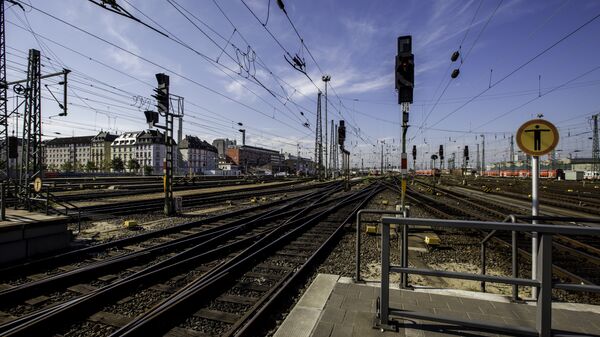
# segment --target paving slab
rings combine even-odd
[[[339,275],[322,274],[318,274],[315,279],[276,332],[273,337],[308,337],[316,326],[323,309],[326,305],[332,291],[336,285]],[[333,308],[328,313],[324,322],[330,321],[330,323],[342,322],[345,314],[345,310],[340,308],[340,303],[334,304],[338,308]],[[320,335],[331,332],[330,325],[322,325],[318,330]]]
[[[355,284],[346,278],[338,278],[318,319],[311,332],[296,336],[326,337],[345,336],[377,337],[398,336],[417,337],[450,336],[491,336],[498,337],[511,336],[497,331],[483,331],[476,329],[421,320],[392,317],[397,324],[398,331],[383,331],[374,328],[376,303],[380,289],[376,283]],[[450,318],[533,329],[535,325],[536,309],[534,303],[517,304],[509,302],[508,298],[504,296],[457,290],[450,290],[445,293],[442,289],[422,289],[410,290],[390,289],[390,306],[396,309],[428,313]],[[555,333],[570,333],[580,336],[600,336],[600,306],[556,303],[553,306],[553,328]],[[275,336],[289,336],[276,334]]]

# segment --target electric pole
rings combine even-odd
[[[300,145],[301,144],[297,143],[297,152],[296,169],[296,175],[299,176],[300,158]]]
[[[327,144],[329,142],[327,128],[328,130],[328,112],[327,114],[328,108],[328,83],[331,79],[330,75],[323,75],[321,80],[325,82],[325,119],[324,117],[325,123],[325,133],[324,138]],[[326,145],[324,154],[325,170],[325,179],[328,179],[329,175],[328,174],[329,167],[328,156],[328,150]]]
[[[593,136],[592,159],[593,159],[592,166],[592,179],[600,179],[600,149],[598,129],[598,117],[600,114],[596,114],[592,116],[593,126]]]
[[[315,134],[316,132],[315,143],[315,155],[316,173],[319,180],[323,180],[323,142],[322,127],[321,104],[321,98],[322,94],[319,90],[318,94],[317,105],[316,127]]]
[[[514,143],[514,135],[511,134],[510,139],[510,167],[511,173],[514,173],[515,165],[514,158],[515,160]]]
[[[20,83],[26,83],[26,87],[22,89],[25,94],[25,107],[23,117],[22,139],[23,143],[21,150],[19,173],[17,178],[18,182],[17,187],[17,194],[20,204],[25,206],[26,209],[32,211],[32,189],[31,184],[36,178],[43,179],[42,131],[41,110],[41,80],[46,78],[63,75],[63,81],[59,82],[63,86],[63,102],[58,104],[63,111],[58,116],[66,116],[67,112],[67,76],[70,70],[64,69],[60,72],[44,75],[41,74],[41,68],[40,51],[33,49],[29,49],[28,62],[27,79],[8,82],[5,83],[7,87],[13,85],[20,85]]]
[[[331,123],[330,141],[329,144],[329,161],[328,166],[329,170],[328,175],[331,178],[335,178],[333,174],[333,162],[335,142],[334,133],[334,121],[332,118]]]
[[[6,82],[6,69],[5,36],[5,0],[0,0],[0,79],[0,142],[3,146],[0,155],[0,178],[3,184],[5,184],[10,180],[9,146],[8,121],[7,87]]]
[[[481,169],[482,175],[485,175],[486,168],[485,159],[485,135],[481,134],[480,136],[482,137],[482,152]]]

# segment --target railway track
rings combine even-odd
[[[562,236],[556,236],[556,240],[552,243],[555,249],[555,256],[553,269],[555,275],[581,284],[599,284],[600,280],[597,269],[600,264],[600,257],[599,250],[595,247],[575,239]],[[493,204],[485,200],[476,198],[438,187],[436,191],[448,200],[437,199],[426,195],[422,192],[411,187],[409,195],[425,203],[431,208],[441,208],[444,214],[437,215],[449,219],[461,218],[488,221],[503,221],[508,214],[519,214],[515,210],[498,204]],[[519,254],[531,261],[531,235],[527,233],[519,233],[517,243]],[[498,231],[492,240],[506,247],[511,247],[511,233]],[[418,184],[431,189],[430,184],[417,181]]]
[[[157,182],[126,184],[123,185],[118,182],[114,184],[103,184],[91,185],[98,187],[93,189],[80,189],[72,190],[67,187],[67,190],[59,188],[50,189],[50,192],[55,196],[57,200],[64,202],[68,201],[72,202],[74,201],[93,200],[111,197],[155,193],[159,193],[163,191],[163,182]],[[257,184],[263,182],[272,182],[276,179],[263,180],[257,179],[239,179],[231,180],[201,181],[181,181],[174,184],[173,191],[183,191],[195,189],[205,189],[219,187]],[[307,180],[295,179],[293,182],[299,183]]]
[[[201,192],[184,196],[183,201],[183,207],[189,207],[198,206],[210,203],[254,197],[282,193],[288,193],[298,191],[308,190],[317,186],[322,186],[329,183],[299,185],[297,182],[290,182],[275,186],[262,186],[225,191]],[[118,202],[112,202],[98,205],[77,207],[77,210],[81,212],[81,219],[100,219],[112,217],[140,213],[144,213],[163,210],[164,204],[164,197],[139,200],[129,200]],[[72,209],[70,209],[70,214],[78,214]]]
[[[594,215],[600,215],[600,190],[596,189],[590,189],[583,191],[565,187],[550,186],[546,184],[539,189],[541,203],[542,202],[547,205]],[[531,201],[528,196],[531,192],[531,187],[530,183],[524,184],[520,182],[516,183],[505,181],[494,181],[487,180],[483,181],[475,180],[470,181],[468,185],[463,185],[451,179],[443,179],[445,185],[452,185],[474,190],[485,190],[492,194],[502,195],[514,199],[524,201]]]
[[[299,268],[315,258],[315,254],[329,244],[354,211],[376,191],[377,185],[359,192],[339,193],[339,185],[326,191],[318,191],[296,200],[293,206],[287,205],[261,215],[248,222],[219,230],[192,247],[166,256],[160,261],[98,287],[78,287],[81,293],[73,298],[26,314],[0,326],[0,334],[7,336],[40,336],[58,333],[64,336],[84,335],[93,332],[98,335],[156,335],[158,330],[175,334],[182,329],[193,331],[194,326],[182,318],[207,320],[213,323],[201,326],[214,332],[224,332],[215,327],[225,324],[229,332],[252,324],[252,317],[264,311],[279,292],[305,268]],[[1,296],[0,303],[6,303]]]

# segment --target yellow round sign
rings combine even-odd
[[[39,192],[43,189],[42,188],[43,183],[41,178],[40,177],[36,177],[34,180],[34,190],[35,192]]]
[[[551,123],[542,119],[535,119],[527,122],[522,125],[517,132],[516,137],[519,148],[524,152],[533,156],[542,156],[552,151],[558,143],[559,139],[559,133],[555,126]]]

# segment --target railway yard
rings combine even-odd
[[[304,180],[256,181],[225,180],[208,186],[191,184],[181,191],[184,207],[177,216],[164,219],[160,195],[149,191],[130,196],[121,194],[129,185],[140,186],[141,180],[126,182],[116,189],[117,182],[65,180],[53,184],[53,194],[66,199],[86,192],[90,197],[77,202],[80,207],[68,227],[72,232],[72,240],[67,248],[3,264],[0,269],[0,334],[4,336],[106,336],[163,334],[169,336],[249,336],[274,334],[318,273],[354,277],[356,211],[360,209],[394,210],[400,199],[400,186],[398,176],[353,179],[351,190],[345,191],[341,181],[319,182]],[[453,176],[429,177],[414,176],[408,184],[407,197],[411,217],[462,220],[504,221],[509,214],[528,214],[529,206],[526,192],[531,182],[521,178],[472,177],[463,180]],[[429,227],[414,230],[408,237],[410,266],[482,274],[481,242],[490,232]],[[571,226],[596,226],[599,213],[600,184],[546,180],[541,187],[541,216],[569,217]],[[600,246],[597,239],[557,235],[553,245],[553,277],[562,281],[591,286],[599,283]],[[434,276],[408,275],[409,287],[428,289],[450,288],[512,297],[512,286],[491,282],[487,283]],[[504,276],[512,275],[510,233],[499,232],[487,239],[485,274]],[[381,246],[378,231],[371,233],[361,227],[360,238],[363,243],[361,274],[364,281],[377,283],[381,277]],[[531,234],[517,236],[519,277],[531,278]],[[600,304],[600,295],[555,289],[552,296],[557,303]],[[401,236],[396,229],[392,236],[390,257],[392,261],[401,262]],[[381,215],[366,215],[362,226],[378,225]],[[517,289],[518,299],[531,298],[531,286]],[[422,239],[433,235],[440,241],[429,245]],[[391,275],[392,282],[400,282],[398,275]],[[125,221],[135,224],[124,228]],[[575,218],[587,218],[588,224]]]
[[[0,0],[0,337],[523,337],[600,337],[600,144],[598,90],[600,83],[600,1],[439,0],[435,1],[107,0],[68,1]]]

